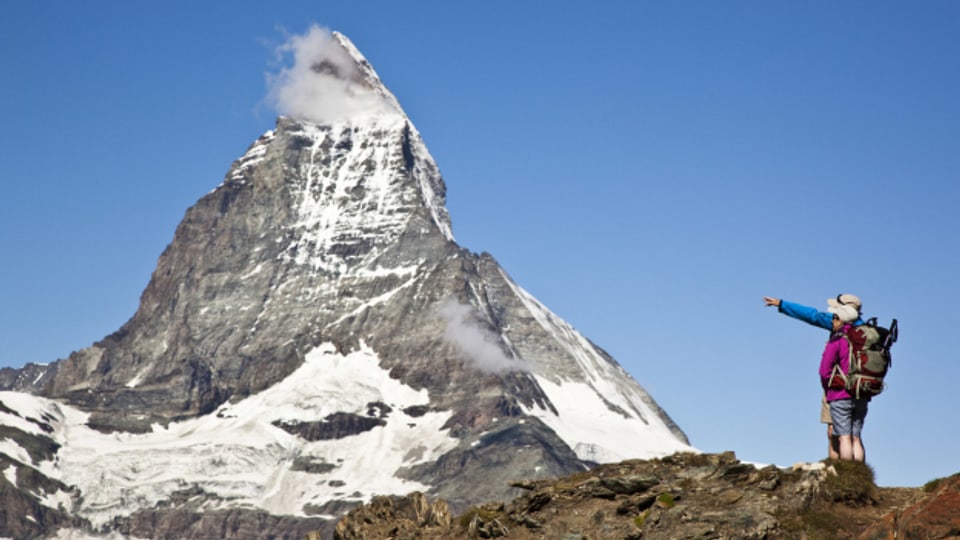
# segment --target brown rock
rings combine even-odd
[[[348,513],[335,527],[333,535],[334,540],[370,540],[380,538],[414,538],[421,531],[428,533],[432,530],[450,528],[452,520],[447,503],[441,499],[431,504],[421,492],[414,492],[404,497],[392,496],[375,497],[371,502]]]
[[[960,538],[960,474],[936,482],[931,492],[921,500],[902,510],[896,510],[889,513],[859,536],[863,540],[876,540],[901,538],[914,539],[937,539]]]
[[[872,484],[872,473],[867,466],[831,463],[784,469],[772,467],[758,469],[738,461],[732,452],[717,454],[678,454],[657,460],[636,460],[600,466],[592,470],[552,480],[518,481],[511,483],[528,491],[508,503],[490,503],[470,508],[455,520],[427,524],[423,518],[425,508],[437,508],[442,501],[429,504],[420,493],[403,498],[379,499],[353,511],[337,525],[338,539],[445,540],[455,538],[504,538],[516,540],[593,538],[633,540],[673,540],[678,538],[797,539],[830,538],[872,540],[900,538],[935,539],[960,538],[960,474],[940,481],[928,495],[917,488],[879,488]],[[837,497],[837,484],[871,491],[871,498],[866,502],[855,497]],[[632,486],[628,489],[607,489],[616,486]],[[602,488],[604,497],[596,496]]]

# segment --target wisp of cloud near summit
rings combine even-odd
[[[332,123],[345,120],[359,114],[375,114],[396,112],[394,106],[382,95],[358,81],[358,66],[349,53],[330,30],[314,24],[303,35],[290,35],[286,42],[276,48],[276,55],[290,64],[276,72],[267,74],[268,95],[266,100],[278,113],[299,119],[320,123]]]

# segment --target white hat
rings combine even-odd
[[[843,293],[834,298],[827,299],[827,305],[833,307],[843,305],[849,305],[854,307],[859,312],[862,308],[862,304],[860,298],[855,295],[847,293]]]
[[[828,311],[835,314],[843,323],[850,323],[856,320],[859,315],[856,309],[851,305],[838,305],[829,307]]]

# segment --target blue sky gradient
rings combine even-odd
[[[154,3],[53,1],[8,4],[0,21],[0,183],[0,329],[0,367],[54,361],[115,331],[133,314],[158,258],[187,208],[220,183],[232,162],[276,120],[265,98],[267,74],[281,69],[275,48],[314,23],[345,33],[367,57],[422,134],[445,179],[454,235],[464,248],[491,253],[520,285],[617,359],[653,395],[702,451],[734,450],[741,459],[786,466],[826,456],[816,370],[827,333],[763,307],[764,294],[824,308],[826,298],[848,291],[862,296],[865,315],[901,321],[888,390],[872,403],[863,436],[880,485],[915,485],[960,471],[960,433],[955,394],[960,368],[955,340],[960,221],[960,4],[953,2],[616,2],[486,3],[306,2]]]

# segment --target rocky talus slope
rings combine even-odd
[[[380,497],[352,511],[339,522],[332,536],[335,540],[488,538],[572,540],[603,539],[631,540],[722,539],[823,539],[843,538],[876,540],[900,538],[935,539],[960,538],[960,475],[934,482],[923,488],[880,488],[873,483],[870,467],[844,462],[822,462],[781,469],[771,466],[761,468],[739,461],[732,452],[717,454],[678,454],[660,459],[627,461],[548,481],[518,481],[513,484],[524,489],[525,494],[507,503],[499,502],[474,506],[458,516],[452,516],[444,500],[428,501],[420,492],[401,497]]]

